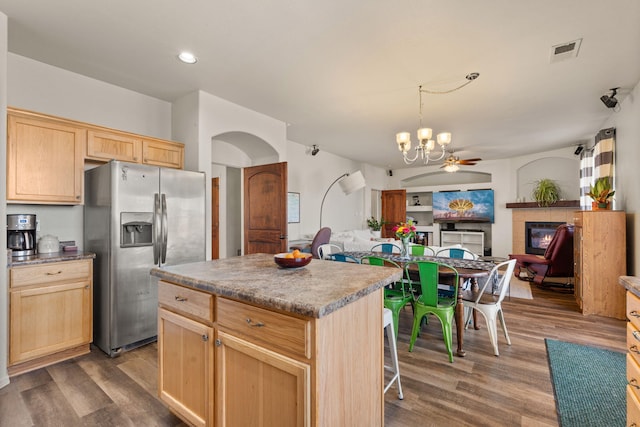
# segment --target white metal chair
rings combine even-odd
[[[436,252],[435,257],[443,257],[465,259],[476,260],[480,257],[468,249],[463,247],[456,248],[441,248]]]
[[[401,385],[398,360],[397,355],[397,350],[395,334],[394,330],[393,317],[391,310],[387,308],[383,308],[383,328],[386,330],[388,343],[390,348],[391,366],[386,365],[384,366],[385,370],[392,372],[393,376],[385,386],[384,391],[385,394],[394,382],[397,382],[398,394],[399,399],[403,400],[403,395]]]
[[[497,318],[499,318],[508,345],[511,345],[507,330],[501,305],[509,287],[516,261],[517,260],[513,259],[499,264],[493,268],[484,284],[477,294],[469,291],[463,292],[462,296],[465,314],[465,328],[467,328],[472,318],[473,309],[478,311],[485,317],[490,340],[493,346],[495,355],[499,357],[497,333]]]
[[[317,255],[319,259],[332,259],[331,254],[337,253],[339,252],[343,252],[343,250],[341,246],[335,244],[327,243],[328,244],[323,244],[318,247],[318,250]]]
[[[380,243],[373,246],[370,250],[371,252],[394,253],[401,253],[402,250],[400,246],[394,243],[390,242],[383,242],[385,243]]]

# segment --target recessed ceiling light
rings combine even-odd
[[[181,52],[178,56],[179,60],[185,63],[189,64],[193,64],[197,62],[197,57],[191,53],[187,52]]]

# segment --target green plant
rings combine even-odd
[[[560,197],[560,190],[556,182],[553,180],[545,178],[546,179],[541,179],[535,182],[535,187],[532,192],[532,196],[539,206],[544,207],[548,206],[558,201]]]
[[[611,188],[611,181],[610,177],[601,177],[596,180],[594,184],[590,186],[590,191],[586,194],[591,197],[593,201],[599,204],[605,204],[614,196],[615,192]]]
[[[382,227],[385,223],[383,218],[379,221],[372,216],[371,218],[367,219],[367,223],[369,228],[374,231],[380,231]]]

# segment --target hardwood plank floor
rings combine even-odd
[[[558,422],[547,360],[544,337],[601,347],[625,352],[625,321],[594,316],[584,317],[579,312],[572,295],[562,291],[540,289],[532,285],[533,300],[513,299],[504,303],[505,317],[512,345],[507,347],[503,334],[499,336],[500,357],[494,357],[484,322],[480,319],[481,330],[467,330],[464,337],[465,358],[457,357],[449,364],[444,346],[440,325],[435,317],[424,327],[412,353],[408,352],[411,323],[411,308],[403,310],[400,317],[398,347],[404,400],[398,400],[396,388],[392,386],[385,396],[385,426],[557,426]],[[157,370],[157,345],[151,344],[111,359],[95,348],[88,355],[12,378],[11,383],[0,391],[0,426],[185,426],[156,398]]]

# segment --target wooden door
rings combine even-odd
[[[382,192],[381,198],[382,202],[382,217],[386,223],[382,226],[381,234],[382,237],[396,237],[392,229],[399,223],[406,221],[406,190],[388,190]]]
[[[158,390],[160,398],[174,411],[193,425],[202,427],[213,424],[213,328],[161,308],[158,312],[158,359],[159,363]]]
[[[212,225],[211,236],[211,259],[219,259],[219,178],[217,177],[211,179],[211,221]]]
[[[231,335],[218,331],[216,353],[216,400],[217,427],[246,426],[254,425],[286,427],[301,427],[310,425],[310,366]]]
[[[287,251],[287,162],[278,163],[245,168],[244,173],[244,254],[261,253],[269,253],[273,254]]]

